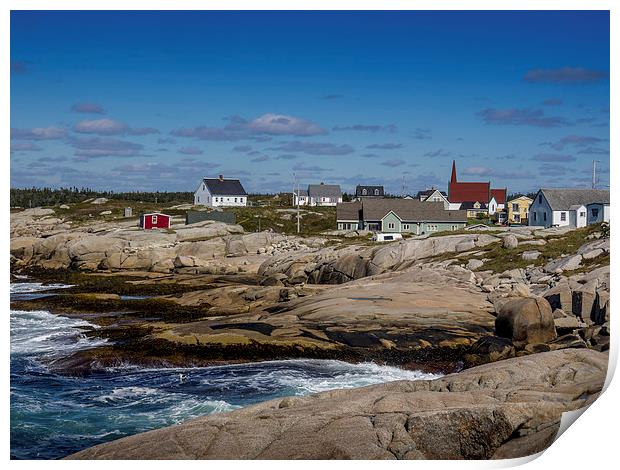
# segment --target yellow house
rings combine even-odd
[[[533,200],[525,196],[520,196],[520,197],[507,201],[508,223],[519,223],[525,225],[529,224],[528,223],[529,208]]]

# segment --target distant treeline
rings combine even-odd
[[[10,188],[10,203],[11,207],[26,207],[49,206],[61,204],[79,203],[91,198],[104,197],[110,199],[115,199],[159,203],[189,203],[193,202],[193,192],[127,192],[97,191],[87,188],[76,188],[78,187],[53,189],[51,188]]]

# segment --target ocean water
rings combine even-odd
[[[43,311],[26,311],[12,310],[10,314],[11,342],[11,421],[10,425],[11,457],[15,459],[57,459],[90,446],[129,435],[173,424],[198,416],[227,411],[274,398],[292,395],[303,395],[338,388],[349,388],[402,379],[412,380],[434,378],[436,375],[368,363],[352,364],[331,360],[290,360],[195,368],[142,368],[133,366],[105,369],[86,377],[68,377],[54,373],[45,365],[52,359],[65,356],[77,350],[96,347],[104,341],[86,337],[84,332],[96,327],[85,321],[62,317]],[[45,286],[35,283],[17,283],[11,285],[11,298],[25,298],[29,295],[47,295],[46,291],[66,287],[61,285]]]

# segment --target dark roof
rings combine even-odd
[[[360,210],[362,207],[362,203],[358,201],[348,202],[338,203],[336,207],[336,216],[337,220],[359,220],[360,216]]]
[[[451,221],[466,222],[467,216],[465,211],[457,210],[445,210],[443,202],[424,202],[417,199],[367,199],[362,202],[362,211],[364,220],[371,221],[376,221],[380,220],[391,211],[395,213],[402,221],[428,221],[447,222]]]
[[[248,195],[238,179],[230,179],[208,178],[204,178],[203,181],[206,185],[212,195],[222,195],[239,196],[243,196]]]
[[[471,202],[473,201],[467,201],[462,203],[461,204],[460,209],[463,210],[470,210],[474,209],[485,210],[488,208],[488,204],[477,201]],[[475,202],[479,202],[480,203],[480,207],[479,208],[475,208],[474,206]]]
[[[308,191],[303,189],[298,189],[300,190],[295,190],[294,193],[295,195],[304,196],[308,196]]]
[[[384,195],[384,187],[381,185],[356,185],[356,197],[368,197],[366,196],[383,197]],[[366,190],[366,194],[362,194],[364,189]],[[377,189],[379,193],[375,194],[375,192]]]
[[[439,191],[443,196],[447,198],[447,193],[443,191],[440,191],[436,189],[427,189],[429,190],[419,191],[418,192],[416,196],[418,199],[423,196],[427,197],[429,196],[436,191]]]
[[[342,196],[341,190],[339,185],[319,184],[312,184],[308,186],[308,193],[310,197],[323,197],[338,198]]]
[[[541,189],[541,191],[548,202],[552,210],[569,210],[570,207],[576,205],[586,205],[594,203],[606,204],[610,203],[610,190],[582,189]]]
[[[497,203],[500,204],[505,204],[506,202],[506,197],[507,189],[505,188],[503,189],[491,189],[490,191],[491,197],[494,197]]]

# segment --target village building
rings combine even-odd
[[[507,202],[507,222],[510,224],[517,224],[528,225],[529,210],[530,206],[533,201],[532,199],[526,196],[519,196],[521,197],[514,198]]]
[[[139,224],[140,228],[147,230],[156,229],[169,229],[171,222],[171,216],[157,212],[151,212],[149,213],[144,213],[140,215]]]
[[[605,221],[609,223],[610,213],[610,192],[606,190],[586,189],[539,189],[529,209],[529,215],[528,222],[530,226],[541,226],[545,227],[560,226],[580,227]]]
[[[355,198],[357,199],[369,197],[384,197],[385,195],[384,191],[384,187],[380,185],[356,185]]]
[[[468,210],[469,206],[473,207],[477,204],[486,206],[486,212],[490,217],[505,209],[507,189],[503,188],[499,189],[490,187],[490,182],[461,182],[457,180],[456,165],[455,161],[453,161],[451,177],[448,187],[448,193],[449,209],[455,210],[459,209]],[[465,203],[465,207],[461,206]]]
[[[433,188],[418,192],[416,196],[420,201],[435,202],[442,202],[446,210],[450,209],[450,204],[448,200],[447,193]]]
[[[294,205],[306,206],[336,206],[336,204],[342,202],[342,193],[339,185],[333,185],[321,183],[319,184],[309,184],[307,190],[295,190],[293,194],[294,196]]]
[[[247,193],[238,179],[225,179],[222,174],[217,178],[203,178],[203,179],[194,194],[194,205],[203,205],[209,207],[242,207],[247,205]]]
[[[337,208],[337,228],[341,230],[355,230],[360,229],[388,233],[409,233],[413,235],[418,235],[443,231],[452,231],[459,230],[465,227],[467,223],[467,216],[466,211],[456,210],[445,210],[443,202],[428,202],[415,199],[387,198],[370,198],[360,201],[355,201],[347,203],[338,203]]]

